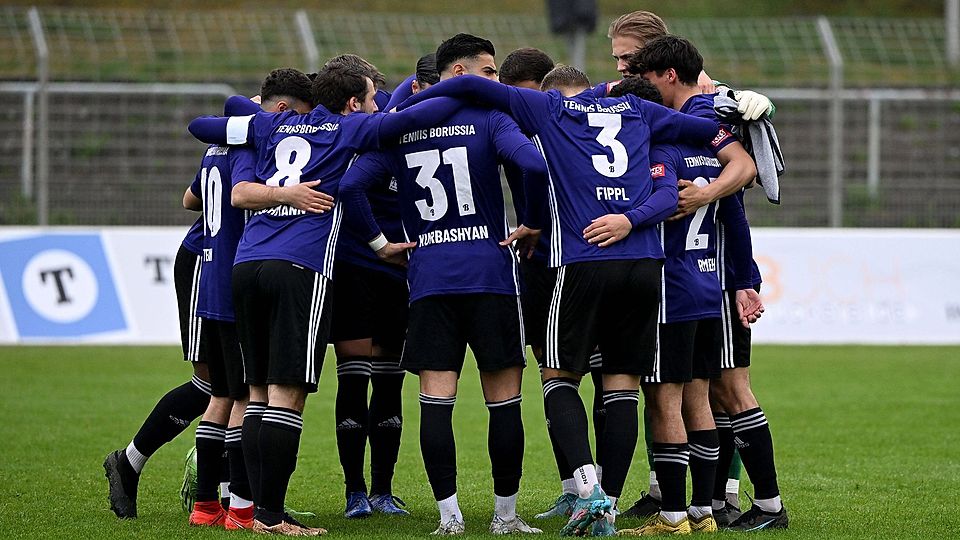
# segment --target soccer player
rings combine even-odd
[[[248,147],[214,146],[207,149],[191,191],[202,195],[194,203],[202,203],[204,222],[203,264],[197,312],[204,320],[205,331],[201,346],[210,367],[213,397],[197,429],[196,442],[197,470],[197,496],[189,521],[191,525],[214,526],[224,525],[228,529],[250,529],[253,523],[254,501],[241,442],[242,423],[247,404],[248,389],[244,380],[243,364],[235,322],[231,283],[234,259],[245,222],[244,210],[232,206],[232,189],[235,184],[255,182],[256,153]],[[274,70],[265,78],[259,94],[260,107],[252,107],[273,113],[291,110],[304,114],[312,108],[309,79],[301,72],[290,68]],[[216,495],[217,476],[225,449],[228,457],[230,476],[230,502],[228,512],[224,512]],[[293,186],[279,189],[291,191]]]
[[[435,53],[428,53],[417,60],[415,73],[407,78],[398,85],[391,95],[390,100],[382,110],[391,111],[398,105],[410,96],[421,91],[438,82],[440,77],[436,67],[436,57]]]
[[[333,282],[333,313],[331,337],[336,352],[338,381],[335,410],[335,422],[338,452],[345,479],[346,499],[345,518],[369,517],[374,511],[392,515],[409,515],[407,511],[397,506],[403,502],[393,495],[392,479],[399,451],[403,418],[401,394],[405,372],[399,365],[407,327],[409,295],[404,267],[380,259],[358,232],[348,215],[343,232],[338,240],[334,272],[338,277]],[[396,181],[378,186],[368,193],[377,221],[391,240],[402,241],[404,236],[400,215]],[[363,471],[365,452],[368,436],[371,450],[371,487],[369,499]],[[366,75],[375,81],[383,76],[368,64]],[[368,385],[372,387],[368,406]]]
[[[720,373],[721,289],[717,274],[715,220],[718,216],[731,224],[730,233],[741,240],[749,235],[742,207],[736,197],[728,197],[680,220],[668,221],[661,225],[665,261],[657,360],[653,374],[644,379],[645,409],[650,411],[654,467],[662,494],[661,510],[654,519],[638,529],[622,530],[621,534],[651,535],[668,533],[711,532],[718,530],[711,509],[719,443],[709,401],[709,381]],[[651,152],[651,175],[655,182],[677,183],[680,178],[692,178],[698,184],[706,184],[725,175],[735,175],[738,182],[747,182],[757,174],[751,158],[726,128],[721,127],[716,137],[707,145],[676,144],[655,146]],[[702,68],[702,58],[689,42],[670,36],[652,41],[643,55],[658,53],[657,61],[669,65],[662,101],[675,110],[714,119],[713,96],[701,93],[695,79]],[[642,79],[632,77],[612,90],[615,94],[646,83],[652,101],[660,101],[659,88]],[[686,471],[688,460],[693,486],[692,500],[688,509],[685,494]],[[739,250],[740,268],[749,268],[753,257],[745,250]],[[660,40],[669,41],[674,47],[657,48]]]
[[[211,391],[208,370],[199,350],[202,324],[195,312],[201,264],[200,256],[203,237],[203,220],[202,215],[189,229],[177,253],[174,265],[174,282],[177,299],[183,360],[191,362],[194,373],[191,380],[167,392],[155,406],[129,444],[125,449],[119,449],[106,456],[103,465],[108,482],[110,506],[118,518],[137,518],[137,494],[140,475],[148,459],[163,445],[171,441],[203,413],[209,402]]]
[[[524,286],[521,293],[526,339],[541,367],[545,359],[545,350],[547,327],[547,314],[558,271],[548,266],[549,242],[549,231],[543,231],[533,253],[520,258],[520,267]],[[520,48],[508,54],[500,65],[499,81],[507,85],[535,90],[540,90],[543,79],[555,66],[553,60],[544,52],[535,48]],[[572,475],[572,469],[566,462],[560,447],[548,425],[548,431],[561,482],[562,491],[550,508],[534,517],[541,519],[556,516],[571,516],[577,497],[577,487]],[[593,427],[596,441],[602,441],[605,421],[601,368],[601,354],[591,354],[590,371],[594,386],[594,398],[592,410]],[[516,186],[512,191],[517,194],[523,194],[520,184],[515,180],[519,175],[507,165],[505,169],[508,182],[514,182],[511,187]],[[599,444],[596,450],[598,478],[602,479],[603,447]],[[515,205],[519,212],[523,207],[515,197]]]
[[[732,456],[732,449],[735,444],[754,487],[756,498],[751,509],[729,522],[728,528],[739,530],[753,530],[767,528],[787,528],[788,516],[781,500],[776,475],[772,438],[767,420],[751,389],[749,381],[750,345],[750,315],[756,316],[760,303],[759,295],[760,275],[755,263],[748,268],[734,266],[727,255],[732,241],[742,240],[740,235],[730,234],[726,227],[721,225],[719,255],[722,262],[723,313],[724,323],[722,377],[711,382],[711,391],[721,443],[719,470],[723,471]],[[673,37],[662,37],[648,44],[631,62],[665,94],[665,98],[676,78],[669,67],[670,61],[691,45],[684,40]],[[735,514],[736,509],[727,508],[720,486],[721,482],[717,480],[713,500],[713,508],[724,511],[723,523]],[[742,203],[743,192],[741,188],[734,195]],[[749,228],[745,236],[749,240]]]
[[[345,175],[340,194],[350,213],[363,215],[367,225],[363,232],[371,247],[387,260],[401,255],[404,249],[416,245],[409,258],[410,322],[401,365],[420,377],[420,443],[424,464],[441,515],[437,535],[463,534],[465,527],[457,496],[457,468],[452,413],[467,344],[472,348],[480,371],[484,398],[490,414],[488,446],[494,482],[494,514],[489,530],[495,534],[543,532],[526,524],[517,514],[516,505],[522,468],[524,438],[520,407],[524,346],[519,297],[517,260],[509,243],[532,229],[538,230],[546,212],[546,167],[536,148],[505,113],[467,106],[434,129],[407,132],[394,149],[362,156]],[[497,78],[493,43],[472,35],[458,34],[440,44],[436,56],[441,81],[472,72],[493,79]],[[397,180],[404,230],[412,243],[391,243],[381,232],[363,196],[393,178]],[[522,171],[526,185],[542,187],[538,197],[533,186],[529,195],[534,210],[527,214],[527,224],[511,235],[507,227],[499,171],[500,162],[509,162]]]
[[[237,251],[233,277],[234,299],[246,378],[251,387],[251,400],[268,398],[258,429],[244,429],[244,438],[257,439],[260,452],[259,496],[253,530],[290,535],[319,535],[323,530],[302,527],[284,513],[284,501],[290,476],[295,468],[302,425],[302,413],[307,394],[315,392],[331,323],[331,295],[326,294],[333,275],[334,255],[342,211],[336,204],[332,212],[315,213],[311,206],[307,210],[285,203],[255,211],[247,223]],[[305,183],[335,197],[340,179],[357,153],[378,148],[383,141],[394,142],[402,133],[431,126],[453,113],[457,105],[438,101],[403,114],[366,114],[377,112],[374,82],[362,72],[349,66],[333,66],[320,72],[313,81],[312,94],[317,105],[309,114],[263,112],[243,117],[218,118],[204,117],[192,121],[190,131],[199,139],[210,144],[252,145],[258,152],[257,181],[234,186],[234,203],[252,209],[269,201],[275,187]]]
[[[323,67],[325,69],[330,67],[339,65],[358,70],[373,81],[376,91],[374,98],[379,110],[387,111],[386,105],[391,98],[391,94],[382,88],[386,83],[386,79],[377,67],[358,55],[349,53],[334,56],[326,62]]]
[[[576,480],[579,498],[572,516],[560,534],[582,534],[603,515],[608,525],[593,534],[612,533],[612,507],[621,491],[637,441],[637,411],[640,377],[652,368],[656,342],[656,328],[663,252],[654,226],[675,211],[676,186],[651,183],[648,156],[650,138],[667,143],[680,140],[707,142],[717,133],[717,123],[683,114],[631,97],[613,99],[593,97],[587,77],[573,67],[558,67],[542,81],[546,93],[500,85],[473,76],[445,81],[407,100],[406,107],[433,96],[448,96],[474,100],[511,113],[524,133],[531,134],[547,161],[552,212],[550,264],[560,268],[548,316],[544,394],[548,418]],[[577,391],[580,378],[589,370],[589,355],[598,344],[603,357],[603,386],[606,411],[604,481],[614,500],[608,499],[599,484],[586,431],[586,416]]]

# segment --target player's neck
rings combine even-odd
[[[689,99],[701,93],[699,86],[693,85],[695,86],[682,86],[678,87],[678,90],[673,99],[672,108],[677,111],[680,111]]]

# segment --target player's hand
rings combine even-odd
[[[701,207],[706,205],[710,202],[704,193],[702,189],[690,181],[682,179],[678,181],[679,196],[677,210],[667,221],[674,221],[680,219],[695,212]]]
[[[750,324],[756,322],[762,315],[765,309],[758,292],[753,289],[736,290],[736,301],[738,313],[741,323],[745,328],[749,328]]]
[[[748,121],[754,121],[769,113],[772,108],[772,101],[764,95],[753,91],[744,90],[734,92],[734,98],[738,104],[738,111],[742,116],[743,120]]]
[[[316,180],[279,188],[280,202],[301,210],[311,213],[322,213],[333,209],[334,205],[334,198],[330,195],[314,189],[314,187],[320,184],[321,180]]]
[[[383,261],[401,266],[407,266],[407,258],[406,254],[407,250],[412,249],[416,246],[416,242],[396,243],[389,242],[376,252],[379,258]]]
[[[608,214],[593,220],[590,226],[584,229],[583,234],[584,238],[591,244],[599,244],[599,247],[606,247],[626,237],[631,231],[633,227],[628,218],[622,214]]]
[[[541,229],[532,229],[521,224],[518,228],[511,233],[506,239],[500,242],[501,246],[507,247],[516,242],[516,249],[520,257],[532,258],[532,257],[541,234]]]
[[[700,90],[702,94],[711,94],[716,93],[717,90],[713,80],[703,71],[701,71],[698,77],[698,85]]]

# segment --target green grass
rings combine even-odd
[[[763,535],[772,538],[956,538],[960,526],[955,506],[960,482],[960,391],[960,347],[756,347],[753,383],[774,432],[782,494],[791,514],[791,530]],[[226,532],[188,529],[178,498],[182,458],[192,442],[190,431],[160,450],[148,463],[141,481],[138,520],[119,522],[108,508],[101,461],[108,451],[125,446],[157,399],[168,389],[188,379],[189,367],[177,360],[178,350],[168,347],[0,347],[3,376],[0,383],[0,538],[134,538],[226,538]],[[287,500],[294,508],[314,510],[332,537],[423,537],[435,526],[436,512],[424,474],[417,441],[416,379],[408,376],[405,388],[406,429],[394,488],[415,515],[407,519],[374,518],[351,523],[341,517],[343,488],[334,439],[332,355],[328,355],[319,393],[308,401],[298,465]],[[493,504],[486,451],[486,415],[473,367],[465,371],[454,418],[458,445],[460,499],[470,534],[484,533]],[[558,482],[546,435],[535,369],[528,367],[525,384],[524,416],[527,438],[524,476],[519,504],[521,514],[528,517],[544,508],[558,492]],[[647,470],[641,442],[623,498],[628,505],[645,488]],[[562,523],[553,520],[544,526],[551,537]],[[585,383],[584,395],[591,395],[591,384]]]

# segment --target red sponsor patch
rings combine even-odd
[[[665,166],[662,164],[654,164],[651,168],[651,176],[653,179],[665,177]]]
[[[718,132],[714,139],[712,140],[711,145],[715,147],[721,144],[723,141],[732,136],[728,131],[721,127]]]

